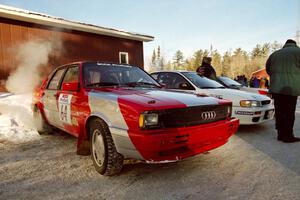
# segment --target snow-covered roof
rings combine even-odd
[[[21,9],[8,6],[0,5],[0,17],[21,21],[33,23],[42,25],[46,25],[65,29],[74,30],[103,35],[115,37],[128,39],[146,42],[154,40],[154,37],[148,35],[130,32],[122,30],[118,30],[116,29],[103,27],[91,24],[79,22],[68,20],[62,18],[56,17]]]

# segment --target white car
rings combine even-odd
[[[268,89],[260,88],[256,88],[248,87],[244,86],[238,82],[228,77],[222,76],[216,78],[218,79],[217,81],[227,88],[234,89],[242,90],[243,91],[255,93],[259,94],[268,95],[269,97]]]
[[[155,72],[151,74],[153,78],[157,80],[160,84],[165,86],[166,89],[177,90],[194,93],[200,95],[204,94],[232,101],[233,106],[232,109],[232,116],[239,118],[241,125],[257,124],[274,119],[274,106],[272,101],[268,96],[243,91],[232,89],[225,88],[224,86],[217,82],[204,77],[200,76],[195,72],[189,71],[162,71],[158,72]]]

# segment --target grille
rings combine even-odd
[[[272,102],[270,100],[266,100],[261,102],[262,104],[262,106],[270,104]]]
[[[159,114],[159,120],[161,124],[162,127],[171,128],[181,127],[188,126],[193,126],[208,123],[215,122],[217,121],[226,119],[227,115],[228,105],[217,105],[213,106],[196,106],[184,108],[176,109],[170,109],[166,110]],[[203,120],[202,115],[203,117],[202,113],[207,112],[211,112],[209,111],[214,111],[216,116],[212,119],[208,118],[210,119]]]

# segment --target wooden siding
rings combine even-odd
[[[108,62],[119,63],[119,52],[128,52],[129,56],[129,64],[135,65],[143,67],[143,42],[107,36],[105,36],[77,31],[73,31],[62,29],[57,29],[47,26],[43,26],[30,23],[13,20],[2,18],[0,18],[0,79],[6,79],[11,71],[13,71],[18,65],[14,50],[19,44],[29,41],[38,39],[47,40],[55,39],[59,38],[62,45],[62,49],[60,52],[52,53],[49,57],[49,62],[47,66],[48,71],[57,66],[68,63],[83,60],[94,60]]]

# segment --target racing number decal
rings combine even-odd
[[[72,124],[71,117],[71,103],[72,95],[64,94],[60,94],[58,102],[59,114],[59,119],[63,122],[68,124]]]

